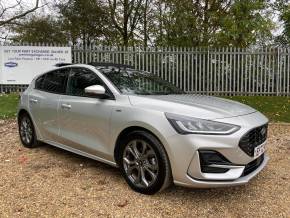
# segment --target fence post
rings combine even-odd
[[[279,96],[280,92],[279,94],[280,90],[279,91],[280,87],[280,48],[277,48],[277,71],[276,86],[276,95]]]
[[[207,46],[207,62],[206,71],[207,75],[206,80],[206,86],[207,92],[206,90],[206,95],[209,95],[210,87],[210,83],[213,81],[210,81],[209,70],[210,72],[210,55],[209,46]]]

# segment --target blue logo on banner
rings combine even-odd
[[[16,67],[18,66],[18,63],[12,62],[7,62],[3,65],[5,65],[5,67],[11,67],[9,68]]]

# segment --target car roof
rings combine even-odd
[[[99,68],[111,68],[109,67],[118,68],[125,68],[134,69],[134,66],[122,64],[106,62],[90,62],[92,63],[85,64],[81,64],[65,63],[58,63],[54,65],[57,67],[73,66],[82,65],[88,65],[93,66]]]

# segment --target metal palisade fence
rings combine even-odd
[[[73,62],[78,63],[103,62],[110,62],[126,64],[134,66],[136,69],[148,71],[174,84],[189,93],[217,95],[290,95],[290,49],[286,48],[264,48],[246,49],[227,47],[229,48],[176,48],[172,47],[164,48],[145,48],[133,47],[135,48],[94,46],[80,47],[73,47]]]
[[[188,93],[204,94],[211,95],[267,95],[290,96],[290,48],[234,48],[230,47],[224,48],[188,48],[166,47],[140,48],[142,47],[113,47],[92,45],[84,46],[82,45],[72,46],[72,51],[73,63],[109,62],[125,64],[134,66],[136,69],[148,71],[176,85]]]

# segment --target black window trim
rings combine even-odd
[[[39,90],[43,90],[41,89],[36,87],[37,83],[36,85],[37,80],[41,78],[42,77],[44,77],[45,79],[46,73],[44,73],[40,75],[36,77],[36,78],[34,82],[34,89]],[[42,82],[41,87],[43,84],[43,79]],[[47,71],[47,73],[48,73],[48,72]]]
[[[34,89],[48,93],[61,95],[65,95],[66,94],[67,86],[68,77],[70,72],[70,69],[69,72],[67,74],[65,81],[65,89],[63,90],[66,90],[62,93],[49,91],[44,89],[43,90],[43,85],[42,83],[41,88],[36,88],[36,82],[39,78],[43,76],[45,78],[42,80],[46,80],[45,79],[47,75],[47,74],[52,73],[56,71],[58,71],[63,70],[68,68],[62,68],[60,69],[55,69],[44,73],[38,76],[35,81],[34,88]],[[43,84],[43,81],[42,82]]]
[[[87,67],[73,66],[69,66],[71,67],[66,67],[52,70],[42,74],[38,76],[35,80],[34,89],[45,92],[49,93],[62,95],[79,97],[86,98],[90,98],[101,99],[100,97],[96,96],[84,96],[72,95],[67,93],[68,90],[67,90],[69,78],[70,77],[72,73],[72,69],[76,69],[80,68],[81,69],[85,69],[95,74],[99,79],[102,83],[104,87],[109,93],[110,97],[106,98],[106,100],[114,100],[116,99],[113,93],[104,81],[104,80],[100,78],[98,74],[90,69],[86,68]],[[64,93],[60,93],[52,92],[45,90],[42,88],[36,88],[36,82],[40,77],[44,76],[44,80],[47,74],[56,71],[64,69],[67,69],[68,71],[65,84],[65,91]]]
[[[115,100],[115,97],[113,93],[104,81],[104,80],[101,79],[98,74],[90,69],[89,69],[85,67],[75,66],[70,66],[72,67],[67,67],[69,68],[69,72],[66,83],[66,88],[65,95],[70,96],[85,98],[91,98],[98,99],[102,99],[101,97],[95,96],[84,96],[74,95],[68,94],[67,90],[68,86],[69,77],[70,77],[72,73],[72,69],[84,69],[91,72],[92,73],[94,73],[101,82],[104,87],[109,93],[109,97],[104,99],[107,100]]]

